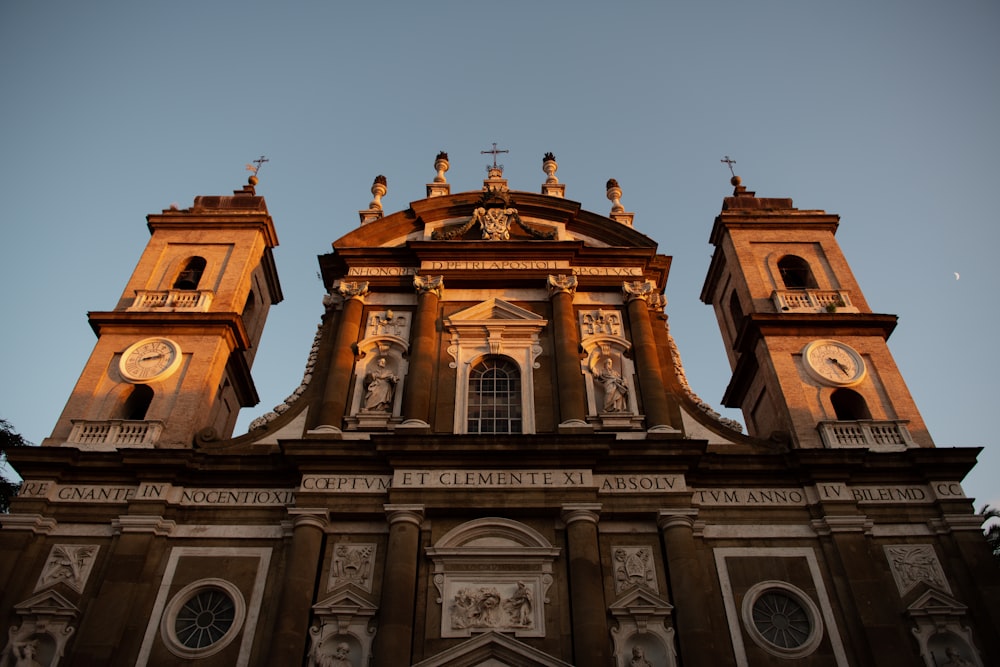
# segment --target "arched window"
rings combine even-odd
[[[199,283],[207,263],[203,257],[195,256],[188,259],[183,268],[179,273],[173,285],[173,289],[184,290],[193,290],[197,289]]]
[[[814,289],[818,287],[808,263],[800,257],[793,255],[787,255],[778,260],[778,268],[783,282],[786,289]]]
[[[834,391],[831,396],[831,402],[834,408],[837,420],[844,421],[867,420],[872,419],[871,414],[866,402],[862,396],[853,390],[844,388],[841,388]]]
[[[469,379],[467,433],[521,433],[521,390],[519,369],[513,361],[504,357],[491,355],[484,358],[471,368]]]
[[[131,420],[140,421],[145,419],[147,411],[152,401],[154,394],[153,390],[147,385],[142,384],[138,384],[133,386],[131,391],[123,404],[122,413],[122,418],[126,420]]]

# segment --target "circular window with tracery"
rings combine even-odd
[[[191,658],[207,657],[225,648],[238,634],[244,620],[246,609],[244,600],[239,590],[232,583],[219,579],[204,579],[186,586],[174,596],[168,605],[161,624],[161,631],[166,645],[171,652],[180,657]]]
[[[748,633],[754,642],[772,654],[787,658],[800,657],[810,654],[816,650],[822,638],[822,624],[818,610],[813,602],[804,592],[784,582],[766,581],[757,584],[750,589],[744,598],[742,608],[743,621]]]

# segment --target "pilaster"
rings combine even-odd
[[[374,645],[372,667],[394,667],[411,664],[417,573],[419,557],[420,528],[424,515],[424,505],[385,504],[385,509],[389,526],[388,546],[382,586],[378,627]]]
[[[574,504],[562,505],[562,518],[566,526],[570,583],[573,639],[575,663],[578,667],[605,667],[611,663],[610,634],[599,551],[598,526],[600,504]]]

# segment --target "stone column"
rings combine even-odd
[[[657,296],[655,284],[651,281],[624,282],[623,289],[632,336],[633,350],[648,431],[658,427],[673,430],[670,425],[670,410],[661,373],[661,365],[656,346],[648,311],[650,300]]]
[[[155,597],[162,573],[163,561],[168,551],[166,543],[176,524],[157,515],[129,514],[121,516],[111,524],[117,536],[110,546],[109,562],[95,598],[89,604],[77,631],[72,650],[73,664],[98,665],[121,667],[132,664],[139,650],[148,619],[145,603]]]
[[[549,275],[547,284],[553,307],[554,333],[555,343],[554,347],[558,385],[560,428],[573,428],[587,426],[585,419],[585,394],[584,379],[580,370],[579,351],[579,332],[573,308],[573,298],[577,285],[577,278],[572,275]]]
[[[433,380],[435,352],[437,338],[436,325],[439,301],[443,290],[443,276],[432,276],[424,277],[417,275],[414,279],[414,286],[418,294],[418,304],[411,335],[410,362],[404,390],[402,412],[406,426],[429,426],[431,407],[431,393],[429,389]]]
[[[714,589],[712,583],[706,581],[696,551],[692,526],[699,510],[695,509],[664,509],[659,512],[658,525],[662,533],[676,627],[681,659],[685,667],[708,667],[717,663],[720,638],[714,635],[707,599]]]
[[[573,663],[579,667],[606,667],[612,663],[607,613],[600,559],[597,524],[601,504],[563,504],[562,518],[566,526],[567,537],[574,657]]]
[[[296,665],[301,663],[305,655],[309,631],[309,624],[322,548],[324,530],[327,524],[326,509],[289,508],[289,514],[294,515],[292,540],[283,572],[283,577],[276,615],[277,620],[274,632],[268,642],[269,650],[266,665]]]
[[[372,667],[394,667],[411,664],[413,624],[414,620],[418,564],[420,556],[420,527],[424,514],[424,505],[386,504],[385,508],[389,524],[388,546],[381,595],[378,626],[373,648]]]
[[[340,281],[334,289],[344,300],[335,338],[334,347],[324,389],[324,393],[317,426],[320,431],[340,431],[350,387],[350,381],[354,366],[354,346],[357,342],[360,330],[364,298],[368,292],[368,282],[348,282]]]

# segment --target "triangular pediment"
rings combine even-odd
[[[17,612],[21,614],[56,616],[74,616],[80,611],[66,598],[53,589],[47,589],[14,606]]]
[[[907,611],[912,614],[938,614],[942,613],[951,614],[962,614],[968,609],[965,605],[948,595],[934,588],[929,588],[908,606]]]
[[[448,318],[451,322],[457,324],[495,320],[528,321],[536,323],[544,319],[539,315],[494,297],[490,299],[455,313]]]
[[[377,606],[371,603],[368,599],[355,589],[353,585],[347,585],[337,590],[330,596],[313,606],[313,611],[320,615],[348,614],[355,615],[373,615],[377,610]]]
[[[499,664],[508,667],[571,667],[571,665],[506,635],[494,632],[488,632],[472,638],[416,664],[412,667],[492,667]]]
[[[608,607],[613,612],[632,613],[636,609],[653,610],[668,613],[674,608],[670,603],[657,595],[652,591],[642,586],[636,586],[626,591]]]

